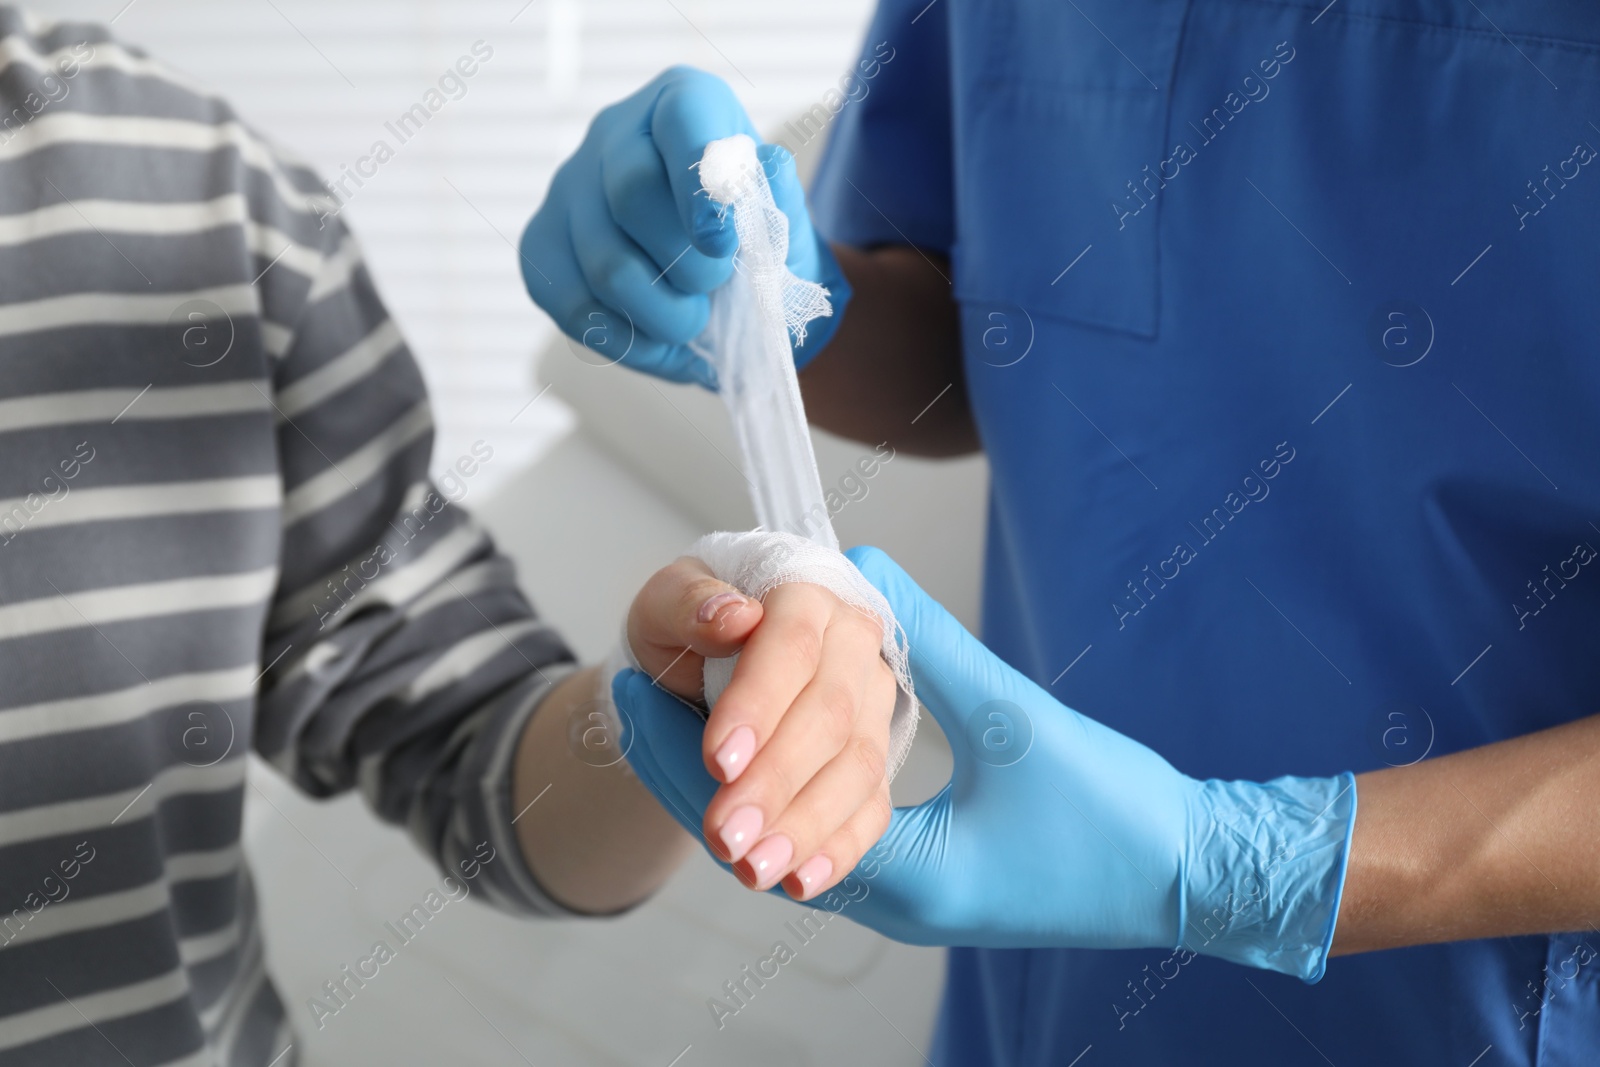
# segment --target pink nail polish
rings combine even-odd
[[[801,885],[800,899],[810,899],[833,874],[833,864],[826,855],[818,854],[805,862],[794,872]]]
[[[764,818],[759,808],[747,805],[739,808],[730,814],[717,833],[727,851],[729,862],[737,862],[748,852],[762,829]]]
[[[722,771],[724,783],[733,783],[749,763],[754,753],[755,745],[755,735],[749,726],[738,726],[724,741],[714,755],[714,760]]]
[[[793,844],[785,834],[774,834],[764,839],[746,855],[746,862],[753,876],[755,888],[764,890],[775,884],[786,870],[793,856]]]
[[[744,597],[738,593],[730,591],[716,594],[704,601],[698,610],[697,616],[698,622],[703,624],[712,622],[720,609],[729,604],[743,602]]]

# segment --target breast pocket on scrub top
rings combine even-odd
[[[1132,188],[1165,156],[1170,90],[1188,0],[991,0],[957,3],[951,10],[952,63],[964,86],[956,98],[957,238],[952,255],[956,296],[963,301],[1009,307],[1145,337],[1156,336],[1158,320],[1159,199],[1133,214]]]

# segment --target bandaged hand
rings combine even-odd
[[[703,191],[697,166],[709,142],[741,133],[761,140],[732,90],[716,76],[682,66],[668,69],[637,92],[598,113],[576,153],[559,168],[547,196],[522,235],[519,258],[528,293],[569,337],[593,350],[601,358],[673,381],[695,381],[714,389],[716,378],[707,362],[687,347],[709,321],[708,295],[731,277],[736,241],[733,223]],[[802,361],[828,341],[850,292],[832,254],[812,229],[793,157],[781,147],[763,144],[757,152],[777,205],[788,219],[787,266],[799,278],[822,284],[830,292],[835,316],[817,321],[793,355]]]
[[[693,736],[697,777],[709,787],[692,813],[681,807],[673,814],[751,887],[764,890],[779,883],[795,899],[808,899],[829,889],[853,869],[888,826],[891,809],[887,763],[890,723],[897,692],[896,680],[880,653],[882,634],[879,622],[818,585],[797,582],[779,585],[757,601],[715,578],[705,563],[686,557],[656,573],[636,597],[628,617],[627,636],[647,687],[654,678],[662,689],[692,702],[702,700],[705,661],[740,654],[731,678],[703,724],[695,712],[673,701]]]
[[[1154,751],[1065,706],[993,655],[880,551],[859,549],[847,554],[886,597],[909,638],[917,693],[952,743],[953,780],[938,796],[916,807],[894,809],[892,824],[868,860],[831,897],[852,919],[896,939],[913,943],[991,947],[1173,948],[1316,980],[1321,976],[1333,937],[1356,806],[1354,779],[1348,774],[1327,778],[1280,778],[1266,783],[1193,779],[1177,771]],[[638,775],[679,819],[706,809],[717,789],[700,759],[699,724],[693,713],[637,672],[618,672],[612,690],[635,728],[628,756]],[[1012,730],[1013,743],[997,751],[984,742],[991,727]]]

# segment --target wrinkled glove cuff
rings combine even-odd
[[[1180,948],[1254,967],[1293,975],[1311,984],[1322,978],[1333,939],[1343,889],[1356,809],[1356,781],[1349,772],[1332,778],[1281,778],[1265,783],[1211,780],[1203,783],[1196,795],[1180,908]]]

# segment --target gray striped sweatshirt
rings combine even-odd
[[[319,180],[242,124],[225,104],[93,26],[50,23],[0,6],[0,693],[0,1065],[290,1065],[286,1015],[264,972],[250,880],[239,853],[246,750],[251,747],[313,796],[359,787],[381,819],[401,825],[448,872],[475,869],[474,889],[499,906],[525,914],[558,912],[522,862],[509,820],[510,756],[534,705],[571,661],[559,638],[537,620],[485,533],[427,481],[432,421],[419,373]]]

